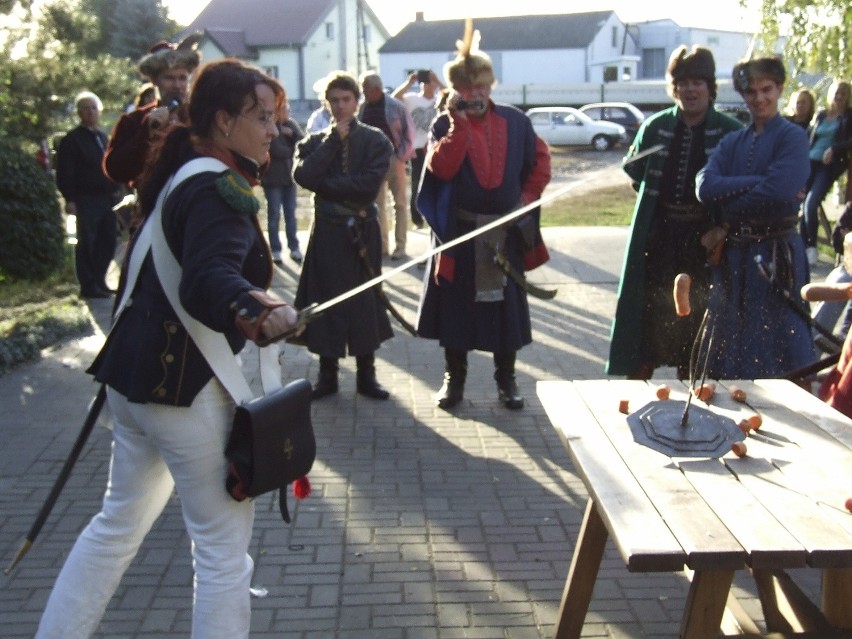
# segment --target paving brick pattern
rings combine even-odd
[[[268,597],[253,598],[252,637],[307,639],[533,639],[551,637],[564,582],[588,495],[535,395],[536,380],[602,378],[626,228],[552,228],[545,235],[553,260],[530,275],[533,282],[560,291],[552,301],[532,300],[534,344],[520,352],[516,372],[528,405],[521,411],[507,411],[497,403],[490,354],[472,354],[464,401],[452,414],[436,409],[432,397],[442,379],[443,355],[435,342],[410,337],[401,329],[377,354],[378,378],[391,392],[391,399],[381,403],[355,394],[354,358],[341,360],[340,392],[313,405],[319,455],[311,475],[313,495],[297,503],[291,499],[292,525],[281,523],[275,495],[259,498],[251,552],[257,565],[253,584],[268,589]],[[84,371],[102,342],[103,334],[96,332],[44,353],[42,360],[0,377],[0,479],[0,556],[5,567],[31,524],[71,446],[96,387]],[[99,639],[152,639],[190,636],[192,575],[189,547],[177,500],[174,496],[123,579],[95,637]],[[79,530],[98,509],[109,464],[110,431],[97,427],[29,556],[7,577],[0,577],[0,635],[7,639],[31,638],[52,584]],[[610,542],[583,631],[583,637],[674,637],[688,584],[683,574],[630,574]],[[384,287],[406,316],[414,318],[423,271],[414,265]],[[317,359],[303,349],[287,344],[282,356],[284,378],[316,377]],[[275,286],[280,295],[291,299],[298,271],[292,263],[279,270]],[[428,248],[426,232],[412,231],[408,251],[416,256]],[[737,589],[749,611],[759,612],[747,581],[738,577]],[[91,307],[102,328],[106,326],[110,303],[95,300]],[[252,374],[253,357],[250,348],[244,357],[247,374]]]

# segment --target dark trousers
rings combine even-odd
[[[77,233],[77,244],[75,250],[75,266],[77,278],[83,293],[96,292],[106,287],[105,278],[110,264],[115,254],[117,230],[117,220],[112,208],[114,201],[112,194],[78,196],[75,203],[77,207],[76,223]]]

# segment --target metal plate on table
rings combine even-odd
[[[717,458],[729,452],[733,443],[744,439],[743,433],[733,420],[692,403],[689,408],[686,424],[681,423],[686,402],[675,400],[659,400],[651,402],[627,416],[627,421],[636,442],[671,457],[704,457]]]

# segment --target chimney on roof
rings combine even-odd
[[[423,22],[424,20],[424,12],[422,11],[417,11],[415,14],[415,22]]]

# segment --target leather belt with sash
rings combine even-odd
[[[498,226],[473,238],[475,262],[475,301],[480,302],[502,301],[506,278],[509,277],[529,294],[540,299],[552,299],[556,294],[556,290],[549,291],[538,287],[526,280],[525,276],[511,265],[504,252],[507,230],[504,226]],[[486,225],[501,217],[501,214],[480,214],[457,208],[457,216],[460,221],[473,225],[477,229]]]
[[[742,243],[747,243],[783,239],[795,235],[798,231],[798,217],[789,217],[773,223],[750,221],[733,221],[728,223],[728,236],[731,241]]]
[[[374,203],[359,207],[359,206],[336,202],[315,196],[314,203],[314,207],[317,217],[325,221],[333,224],[348,225],[351,219],[373,219],[377,217],[378,213],[378,206]]]
[[[699,203],[690,203],[680,204],[676,203],[660,202],[658,205],[660,211],[667,220],[684,223],[694,222],[709,221],[709,214],[706,208]]]

